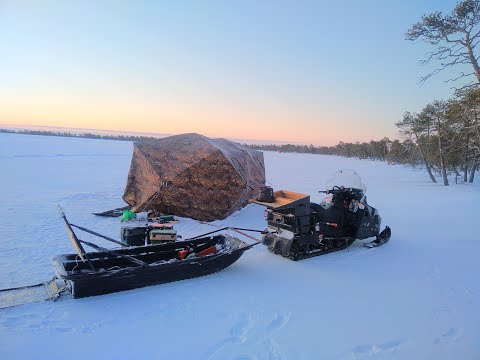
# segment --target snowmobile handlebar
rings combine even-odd
[[[329,190],[317,191],[320,193],[330,194],[334,194],[340,192],[342,192],[346,190],[346,188],[342,186],[335,186],[331,189]]]
[[[336,194],[340,193],[347,192],[347,191],[353,194],[358,193],[363,193],[363,190],[358,188],[350,187],[349,188],[342,186],[334,186],[331,190],[318,191],[319,193],[332,194]]]

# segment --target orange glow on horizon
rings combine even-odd
[[[91,90],[60,87],[42,90],[36,85],[27,92],[18,89],[7,94],[0,109],[0,123],[19,126],[44,126],[131,132],[167,134],[198,133],[211,137],[221,137],[238,139],[293,143],[311,145],[335,145],[342,141],[346,142],[367,141],[388,135],[382,126],[367,126],[373,122],[380,123],[381,113],[358,112],[359,106],[352,101],[349,107],[341,106],[326,101],[315,104],[292,104],[279,101],[261,101],[255,98],[243,99],[221,97],[185,89],[185,95],[154,92],[150,93],[120,90],[109,87],[107,92],[103,89],[92,88]]]
[[[195,132],[206,136],[278,142],[285,142],[320,145],[336,145],[340,140],[347,141],[345,132],[331,129],[327,132],[315,130],[315,125],[310,129],[305,129],[289,116],[280,114],[274,118],[267,116],[263,117],[253,111],[234,112],[219,108],[210,111],[206,109],[178,110],[182,107],[165,106],[160,109],[156,107],[121,103],[117,106],[108,103],[100,104],[72,104],[67,101],[57,101],[54,106],[50,101],[38,100],[29,102],[29,106],[22,108],[20,104],[11,103],[7,106],[0,109],[0,124],[15,126],[45,126],[65,128],[73,128],[127,132],[133,132],[167,134],[175,134]]]
[[[86,132],[91,130],[114,134],[118,132],[128,134],[134,134],[138,133],[145,134],[173,135],[185,133],[198,133],[208,137],[234,139],[248,140],[253,143],[257,140],[262,143],[282,143],[303,144],[308,145],[312,144],[317,146],[322,145],[336,145],[339,141],[333,141],[326,137],[320,137],[309,140],[300,135],[294,136],[277,131],[275,132],[269,131],[268,135],[224,129],[208,129],[200,127],[191,127],[167,128],[157,129],[142,126],[133,128],[127,127],[106,128],[96,126],[94,121],[91,124],[87,122],[80,124],[69,122],[43,121],[44,122],[26,121],[14,122],[16,121],[4,122],[0,121],[0,128],[3,126],[10,128],[31,129],[46,131],[59,131],[63,130],[67,132],[73,129],[82,129]]]

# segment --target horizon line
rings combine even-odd
[[[36,125],[2,124],[0,123],[0,127],[15,130],[28,130],[51,131],[58,130],[56,131],[68,130],[73,133],[76,131],[89,131],[97,135],[121,135],[144,136],[163,138],[170,136],[179,135],[182,133],[164,133],[150,132],[128,131],[120,130],[102,129],[86,128],[68,127],[45,125]],[[216,139],[223,138],[237,142],[242,142],[252,144],[266,145],[271,144],[288,145],[286,144],[299,145],[314,145],[301,142],[296,142],[280,140],[259,139],[237,138],[212,136],[207,136],[207,137]],[[319,145],[323,147],[328,145]]]

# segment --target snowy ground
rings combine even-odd
[[[312,194],[313,202],[322,199],[318,191],[337,169],[346,168],[358,171],[367,185],[369,203],[380,209],[385,225],[391,225],[393,236],[389,243],[376,249],[368,249],[356,243],[347,250],[298,262],[293,262],[271,254],[262,245],[250,250],[237,262],[225,271],[205,277],[92,298],[31,304],[0,310],[0,359],[133,359],[396,359],[480,359],[480,237],[478,232],[480,197],[480,184],[445,187],[431,184],[423,171],[376,162],[315,155],[265,153],[267,179],[276,187]],[[127,142],[0,134],[0,288],[36,283],[52,277],[50,258],[56,253],[73,252],[55,209],[57,202],[62,205],[71,221],[117,238],[119,230],[118,219],[97,218],[89,213],[121,206],[133,146]],[[264,229],[263,208],[250,205],[216,225],[227,225]],[[177,227],[180,234],[187,236],[213,229],[182,218]]]

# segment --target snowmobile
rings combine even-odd
[[[312,203],[309,195],[285,190],[274,191],[270,186],[262,188],[258,197],[251,202],[267,207],[265,213],[268,226],[262,237],[262,243],[267,246],[270,251],[295,261],[310,257],[321,255],[347,248],[355,241],[375,237],[373,241],[363,244],[368,247],[376,247],[384,244],[391,238],[391,229],[387,226],[380,233],[381,219],[378,210],[367,204],[367,200],[365,195],[366,187],[361,181],[360,177],[354,170],[339,170],[327,184],[327,191],[318,191],[328,195],[320,204]]]

